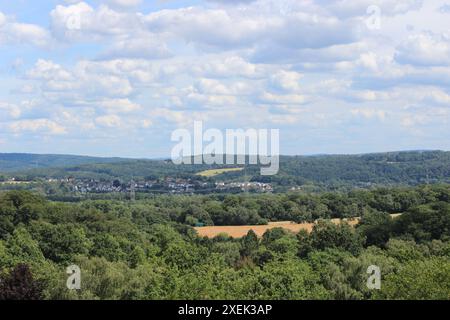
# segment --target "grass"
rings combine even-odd
[[[197,173],[197,175],[205,177],[211,177],[219,175],[225,173],[230,172],[234,172],[241,171],[245,168],[223,168],[221,169],[215,169],[207,170]]]

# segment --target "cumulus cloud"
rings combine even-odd
[[[250,63],[240,56],[234,55],[228,55],[224,56],[215,56],[211,57],[205,61],[193,61],[189,63],[189,71],[191,72],[196,76],[200,76],[212,78],[235,78],[260,79],[265,77],[271,70],[270,66],[259,64]]]
[[[342,20],[331,16],[325,16],[311,15],[300,11],[288,16],[282,16],[275,14],[262,14],[258,11],[246,11],[219,9],[203,9],[192,7],[173,10],[165,10],[147,15],[143,19],[147,27],[154,32],[169,32],[175,36],[202,45],[224,49],[229,49],[238,47],[251,47],[260,42],[270,41],[287,47],[300,48],[322,48],[327,46],[354,42],[357,38],[355,27],[351,22]]]
[[[144,19],[146,26],[154,32],[168,32],[187,41],[192,41],[200,44],[223,48],[232,47],[246,47],[270,33],[273,29],[278,28],[282,21],[261,16],[248,16],[244,18],[238,14],[230,14],[227,10],[221,9],[204,9],[193,7],[170,10],[164,10],[147,15]]]
[[[33,79],[56,80],[65,81],[69,81],[73,79],[71,73],[66,70],[60,65],[48,60],[39,59],[36,63],[33,69],[28,72],[28,76]]]
[[[430,33],[423,33],[408,37],[408,39],[399,46],[396,56],[396,59],[399,63],[423,66],[450,66],[450,35],[442,34],[444,35],[438,35]]]
[[[106,99],[98,102],[99,107],[103,110],[115,112],[129,113],[141,109],[140,105],[136,103],[134,103],[128,99]]]
[[[381,110],[370,108],[363,109],[360,108],[356,109],[352,109],[350,113],[354,116],[360,116],[367,119],[373,119],[384,120],[386,117],[386,112],[383,110]]]
[[[281,95],[273,94],[268,92],[264,92],[261,96],[260,98],[263,103],[275,104],[289,105],[293,104],[296,105],[303,104],[307,102],[307,98],[305,96],[297,94],[291,94]]]
[[[38,46],[43,47],[48,45],[51,39],[49,33],[46,29],[42,27],[37,25],[17,22],[12,18],[7,16],[0,11],[0,46],[7,44],[11,45],[20,44]]]
[[[228,5],[243,4],[247,3],[245,4],[251,3],[256,1],[258,0],[208,0],[206,1],[212,2],[224,4]]]
[[[22,113],[22,112],[19,106],[6,102],[1,102],[0,100],[0,109],[2,114],[2,118],[4,118],[8,117],[14,119],[16,119],[20,117]]]
[[[424,92],[422,99],[425,103],[433,105],[440,105],[448,107],[450,107],[450,95],[446,92],[442,90],[436,89],[429,90],[429,89]]]
[[[19,134],[17,133],[36,132],[40,132],[45,134],[58,135],[65,134],[67,129],[52,120],[46,119],[28,119],[26,120],[21,120],[12,122],[9,126],[10,130],[14,133]]]
[[[101,97],[105,96],[112,97],[124,97],[128,96],[133,92],[133,88],[128,78],[112,72],[100,72],[95,68],[91,68],[92,64],[88,62],[80,62],[71,70],[66,69],[60,65],[51,61],[39,59],[34,66],[27,74],[30,79],[41,80],[41,89],[51,97],[59,97],[63,99],[82,97],[86,99],[94,97]]]
[[[59,5],[50,12],[51,20],[51,29],[54,36],[58,39],[68,41],[93,40],[101,40],[113,36],[127,35],[131,32],[135,31],[142,30],[140,22],[139,15],[135,13],[122,12],[116,11],[105,5],[101,5],[97,8],[93,8],[88,4],[83,2],[67,6]]]
[[[144,33],[140,35],[133,34],[131,37],[124,37],[116,40],[112,45],[98,56],[103,59],[122,58],[131,58],[154,59],[170,58],[173,55],[166,44],[150,33]]]
[[[402,14],[412,10],[417,10],[421,8],[423,4],[423,0],[360,0],[356,1],[346,0],[317,0],[318,5],[326,6],[328,11],[340,17],[345,18],[357,16],[365,16],[367,13],[367,8],[374,5],[380,8],[382,14],[393,15]]]
[[[281,70],[271,76],[270,81],[271,84],[273,88],[283,91],[292,92],[298,92],[300,89],[300,85],[299,83],[302,76],[298,73],[297,72]]]
[[[154,130],[151,139],[176,126],[186,126],[197,120],[212,121],[211,126],[280,126],[296,137],[299,127],[319,129],[333,137],[331,131],[372,124],[376,127],[398,123],[409,129],[434,123],[438,127],[448,115],[450,76],[449,24],[442,19],[446,9],[436,1],[402,0],[335,0],[243,0],[164,3],[147,5],[138,0],[107,0],[85,1],[67,0],[42,15],[49,15],[50,27],[19,21],[0,13],[0,45],[8,45],[20,62],[20,67],[12,69],[3,86],[14,98],[0,103],[1,125],[13,134],[40,133],[47,135],[66,133],[90,138],[114,136],[114,142],[134,134]],[[380,6],[382,22],[381,30],[369,30],[366,25],[367,8],[372,5]],[[20,43],[35,46],[24,55],[20,50]],[[3,54],[8,65],[12,65],[10,54]],[[28,103],[17,102],[21,99],[29,99]]]
[[[222,82],[217,80],[211,79],[201,79],[195,82],[195,88],[198,92],[202,94],[225,95],[233,96],[234,95],[248,95],[254,92],[254,88],[249,83],[242,81],[234,81],[230,83]]]
[[[105,3],[113,6],[124,7],[134,7],[141,4],[144,1],[140,0],[103,0]]]
[[[112,128],[121,126],[122,122],[119,116],[115,115],[104,115],[106,116],[101,116],[96,118],[95,121],[96,124],[102,127]]]

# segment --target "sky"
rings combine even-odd
[[[195,121],[203,121],[204,128],[233,129],[279,129],[281,154],[333,154],[432,149],[450,150],[450,0],[201,0],[194,1],[148,0],[20,0],[12,1],[0,0],[0,152],[53,153],[147,158],[168,156],[175,143],[170,140],[172,131],[182,128],[190,129]]]

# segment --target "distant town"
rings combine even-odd
[[[48,184],[57,184],[60,188],[64,188],[67,192],[84,194],[93,193],[132,193],[136,192],[149,193],[191,194],[199,193],[222,192],[240,192],[269,193],[273,192],[272,184],[259,182],[204,182],[190,179],[176,178],[169,178],[154,180],[143,180],[124,182],[117,180],[108,181],[97,179],[80,179],[69,177],[60,179],[49,178],[41,181]],[[14,178],[1,182],[3,186],[12,185],[10,186],[24,185],[34,183],[39,183],[39,181],[20,181]]]

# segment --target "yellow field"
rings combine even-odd
[[[245,168],[224,168],[222,169],[217,169],[207,170],[197,173],[197,175],[205,177],[211,177],[219,175],[225,173],[230,172],[234,172],[241,171]]]
[[[226,234],[231,237],[236,238],[240,238],[246,235],[248,231],[253,230],[258,237],[263,237],[262,236],[267,230],[278,227],[297,233],[301,230],[305,230],[311,232],[314,226],[314,223],[306,223],[298,224],[287,221],[282,222],[272,222],[267,225],[257,225],[252,226],[248,225],[242,226],[219,226],[197,227],[195,229],[199,235],[199,236],[204,237],[213,238],[221,234]],[[347,221],[352,225],[356,225],[360,220],[354,220],[352,221]],[[338,219],[334,219],[333,222],[337,224],[342,221]]]
[[[200,237],[204,237],[213,238],[221,234],[226,234],[231,237],[235,238],[239,238],[243,237],[247,234],[249,230],[253,230],[258,237],[263,237],[262,236],[267,230],[279,227],[297,233],[301,230],[306,230],[307,232],[311,232],[315,224],[316,223],[303,223],[299,224],[292,222],[286,221],[281,222],[272,222],[267,225],[249,226],[251,225],[237,226],[218,226],[196,227],[195,229]],[[339,224],[345,221],[352,226],[356,226],[359,222],[361,218],[357,217],[352,219],[331,219],[332,223]],[[394,214],[390,217],[395,218],[401,215],[400,214]]]

